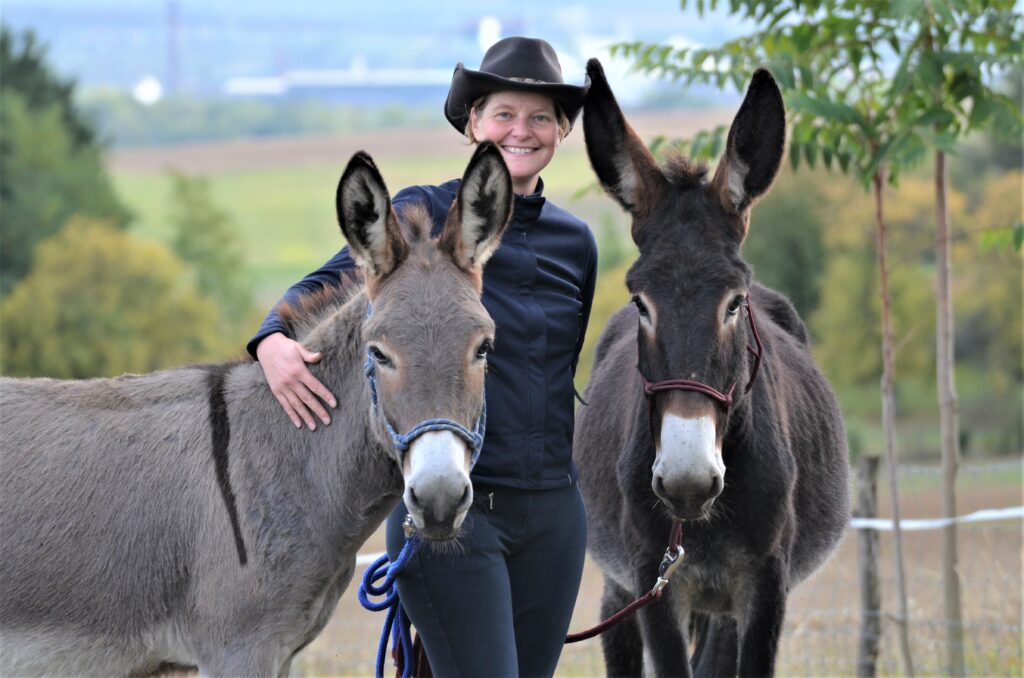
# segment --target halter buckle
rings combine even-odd
[[[685,552],[682,545],[678,545],[673,548],[670,546],[666,551],[659,567],[659,575],[656,582],[650,592],[656,597],[660,597],[667,586],[674,573],[683,562],[683,557]]]
[[[407,540],[412,538],[416,532],[416,528],[411,514],[407,513],[402,524],[404,535]]]

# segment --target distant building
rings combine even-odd
[[[413,104],[434,103],[444,100],[454,71],[448,68],[434,69],[371,69],[356,63],[348,69],[314,70],[291,70],[277,76],[228,78],[222,90],[227,96],[248,97],[314,98],[363,105]]]

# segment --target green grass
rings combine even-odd
[[[335,219],[334,195],[337,182],[347,158],[339,158],[337,163],[282,169],[258,169],[218,173],[209,177],[213,201],[228,213],[236,226],[246,257],[248,279],[258,304],[268,307],[292,284],[332,256],[344,243]],[[171,181],[164,173],[117,172],[113,177],[119,194],[137,216],[133,229],[137,235],[167,244],[173,235],[170,220]],[[594,191],[578,201],[571,196],[594,180],[582,148],[563,149],[545,173],[546,196],[593,224],[610,214],[625,224],[625,218],[611,200]],[[461,175],[471,151],[454,145],[452,152],[444,155],[426,155],[420,150],[406,158],[377,157],[376,161],[392,194],[404,187],[419,184],[436,184]]]

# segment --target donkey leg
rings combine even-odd
[[[739,676],[769,676],[774,675],[779,640],[784,622],[787,590],[787,581],[783,564],[778,557],[769,557],[762,565],[757,574],[753,588],[755,598],[749,606],[749,615],[743,622],[739,670]]]
[[[607,674],[610,678],[620,676],[638,676],[642,674],[643,666],[643,645],[638,624],[635,615],[625,619],[602,633],[601,639]],[[625,607],[632,599],[631,595],[609,578],[605,576],[600,618],[607,619]]]
[[[703,619],[697,642],[697,647],[691,663],[696,678],[712,678],[737,675],[738,653],[738,639],[735,620],[725,616],[700,615]]]
[[[680,623],[680,619],[688,619],[688,612],[679,618],[675,609],[678,603],[670,591],[660,599],[639,610],[638,614],[646,657],[649,662],[648,668],[653,670],[654,675],[688,678],[692,675],[688,656],[688,640],[685,626]],[[648,568],[644,574],[650,573]]]

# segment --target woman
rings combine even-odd
[[[501,244],[485,268],[482,301],[497,325],[495,350],[488,355],[486,386],[488,417],[484,449],[472,473],[475,496],[456,554],[422,548],[397,581],[402,603],[423,640],[435,676],[552,675],[568,628],[582,572],[586,539],[585,516],[570,452],[573,428],[573,376],[587,325],[596,279],[597,252],[593,235],[582,221],[544,199],[540,172],[548,165],[582,107],[587,87],[564,84],[555,50],[544,40],[515,37],[499,41],[487,51],[477,72],[457,64],[445,107],[446,119],[473,143],[489,139],[499,146],[510,171],[516,196],[512,219]],[[320,358],[285,335],[284,327],[273,310],[247,348],[261,363],[270,386],[295,426],[316,427],[315,417],[328,425],[335,398],[305,367]],[[458,189],[458,179],[440,185],[408,187],[392,200],[398,214],[411,203],[425,203],[439,229]],[[328,284],[338,284],[340,274],[355,269],[347,248],[287,292],[286,300]],[[401,524],[406,512],[400,504],[387,522],[388,550],[394,560],[404,541]]]

